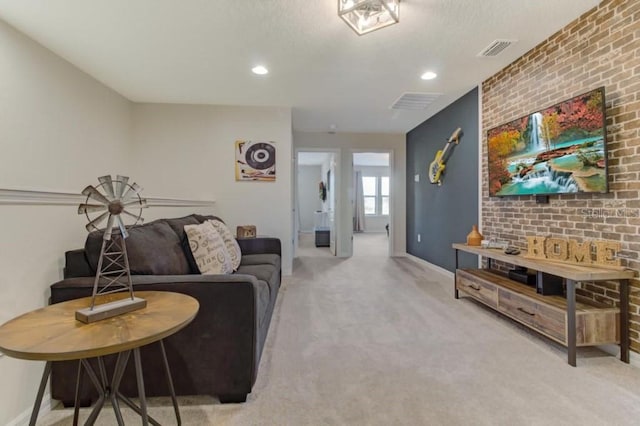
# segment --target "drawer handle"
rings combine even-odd
[[[524,309],[525,308],[518,307],[517,310],[526,314],[530,316],[535,316],[535,313],[532,313]]]
[[[472,285],[474,284],[469,284],[468,287],[474,290],[479,291],[482,289],[478,286]]]

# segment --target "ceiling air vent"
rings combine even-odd
[[[477,56],[482,57],[494,57],[500,54],[504,50],[512,44],[518,40],[498,39],[492,42],[492,43],[480,52]]]
[[[407,110],[424,110],[442,94],[439,93],[405,93],[397,99],[391,106],[390,109]]]

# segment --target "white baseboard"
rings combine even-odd
[[[606,345],[600,345],[596,347],[601,350],[618,358],[620,358],[620,346],[613,344]],[[630,364],[636,367],[640,367],[640,354],[637,353],[630,350],[630,354],[629,358]]]
[[[6,426],[28,426],[31,415],[34,406],[31,406],[7,424]],[[58,404],[58,401],[55,401],[50,398],[50,393],[46,391],[42,401],[38,416],[38,419],[40,419],[52,410],[52,408]]]
[[[404,256],[409,259],[421,266],[429,269],[429,270],[437,272],[450,279],[454,279],[454,273],[451,272],[439,266],[433,264],[423,259],[407,253]]]

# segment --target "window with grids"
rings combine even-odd
[[[363,176],[362,179],[363,183],[364,209],[365,215],[389,215],[389,176]]]

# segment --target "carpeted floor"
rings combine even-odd
[[[567,366],[565,349],[549,343],[468,299],[454,300],[451,280],[435,272],[428,271],[407,259],[381,256],[355,256],[349,259],[329,257],[303,257],[296,259],[293,277],[286,278],[279,296],[254,391],[245,404],[223,405],[208,397],[180,398],[183,424],[192,425],[589,425],[640,425],[640,368],[622,363],[614,357],[594,349],[578,350],[578,368]],[[163,424],[176,424],[168,399],[154,399],[149,412]],[[72,410],[57,409],[48,414],[39,424],[54,425],[71,425]],[[98,420],[99,425],[115,425],[113,413],[107,407]],[[126,424],[140,424],[131,411],[125,411]]]

